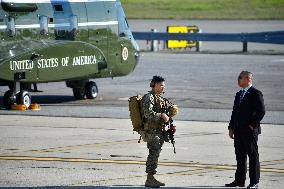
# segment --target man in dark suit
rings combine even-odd
[[[251,189],[258,188],[258,186],[260,175],[260,167],[258,149],[257,140],[258,142],[258,136],[261,132],[260,123],[265,114],[265,109],[263,97],[261,91],[257,90],[252,86],[253,76],[251,72],[246,71],[242,71],[238,78],[238,85],[243,89],[236,93],[232,114],[228,129],[230,138],[234,139],[234,144],[237,163],[237,169],[235,175],[235,180],[231,183],[224,186],[231,187],[244,187],[246,178],[247,166],[247,155],[249,158],[249,171],[250,183],[247,188]]]

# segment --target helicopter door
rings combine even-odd
[[[78,30],[78,20],[77,15],[75,15],[73,14],[71,4],[68,2],[57,2],[59,3],[54,3],[52,4],[54,13],[55,33],[55,38],[58,40],[64,40],[68,39],[71,40],[75,38]]]
[[[104,3],[105,2],[101,2],[97,1],[99,2],[86,2],[86,5],[88,22],[89,42],[97,47],[103,52],[106,57],[108,48],[107,44],[108,40],[107,35],[107,27],[105,23],[106,17],[106,9]],[[104,57],[99,58],[104,60]]]

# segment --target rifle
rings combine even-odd
[[[170,141],[173,146],[174,150],[175,155],[176,154],[175,143],[174,135],[174,131],[171,129],[176,127],[173,125],[173,120],[170,116],[170,119],[168,123],[167,124],[169,128],[167,131],[167,133],[169,137]]]
[[[170,113],[169,109],[168,104],[173,105],[169,100],[163,97],[162,97],[164,100],[166,102],[164,107],[163,108],[163,113],[166,113],[169,117],[170,118],[168,122],[166,124],[165,122],[165,127],[168,127],[168,131],[167,129],[166,133],[168,136],[170,141],[173,146],[174,150],[175,155],[176,154],[175,143],[174,135],[175,131],[175,127],[177,127],[173,125],[173,120],[171,116],[170,117]]]

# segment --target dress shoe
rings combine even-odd
[[[247,189],[258,189],[258,184],[251,184],[247,186]]]
[[[246,185],[244,184],[246,183],[242,182],[233,181],[233,182],[229,184],[225,184],[226,187],[243,187]]]

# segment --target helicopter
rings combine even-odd
[[[31,105],[31,97],[30,92],[37,92],[37,83],[59,82],[65,81],[67,87],[72,88],[75,99],[95,99],[98,95],[98,85],[89,79],[125,76],[132,72],[135,68],[139,60],[139,47],[134,39],[131,31],[120,0],[0,0],[0,85],[10,87],[3,97],[3,104],[6,109],[10,109],[12,104],[16,103],[25,105],[28,109]]]

